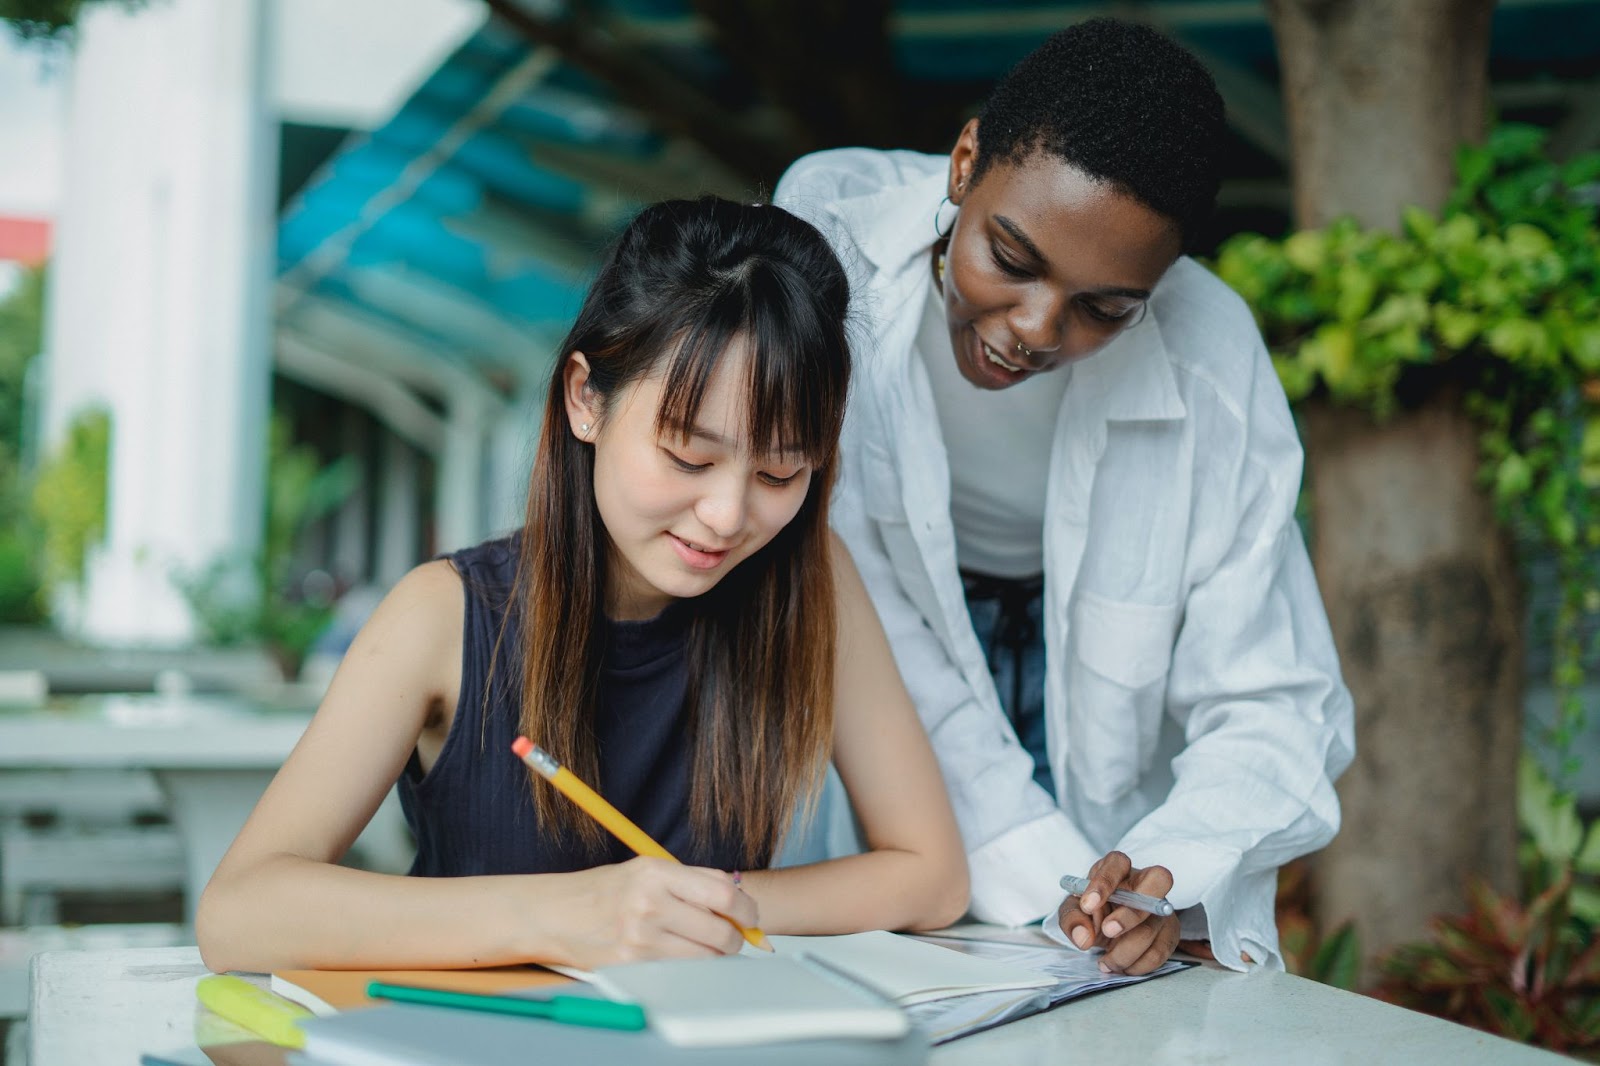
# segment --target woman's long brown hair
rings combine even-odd
[[[773,540],[694,601],[689,639],[690,822],[695,839],[742,836],[746,864],[762,865],[774,854],[796,809],[814,801],[831,750],[836,624],[827,505],[834,479],[850,366],[847,336],[848,282],[837,258],[815,228],[779,208],[707,199],[661,203],[643,211],[622,234],[592,286],[552,372],[519,555],[516,606],[521,622],[523,681],[521,730],[585,781],[599,784],[599,755],[593,730],[601,671],[610,543],[594,502],[594,446],[573,436],[563,404],[563,365],[574,351],[586,356],[602,419],[627,386],[652,373],[662,374],[663,392],[655,428],[664,437],[685,435],[720,359],[737,343],[747,351],[748,440],[797,448],[814,467],[801,511]],[[603,832],[541,780],[534,780],[534,802],[542,829],[597,849]]]

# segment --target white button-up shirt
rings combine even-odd
[[[947,157],[846,148],[801,158],[781,180],[773,200],[818,224],[840,253],[854,280],[857,359],[832,518],[862,573],[941,765],[969,854],[974,916],[1015,926],[1055,911],[1061,874],[1082,874],[1109,849],[1125,851],[1137,866],[1161,864],[1173,872],[1172,904],[1188,911],[1186,934],[1203,918],[1219,962],[1238,968],[1245,952],[1258,963],[1282,967],[1273,915],[1277,867],[1330,841],[1340,822],[1333,781],[1354,755],[1352,709],[1295,514],[1303,454],[1287,403],[1249,310],[1225,285],[1188,257],[1178,260],[1157,285],[1144,318],[1075,369],[1055,424],[1045,516],[1045,717],[1056,796],[1041,790],[1003,712],[966,608],[950,514],[949,464],[925,368],[911,353],[925,294],[936,211],[945,192]]]

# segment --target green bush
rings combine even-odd
[[[20,530],[0,530],[0,624],[34,624],[44,621],[44,606],[41,595],[41,579],[35,564],[36,542]]]
[[[56,451],[42,464],[32,491],[33,510],[43,534],[43,571],[47,586],[82,583],[89,548],[99,542],[105,534],[107,511],[108,469],[111,439],[110,413],[98,407],[81,411],[68,426],[66,437]]]
[[[295,569],[294,554],[297,541],[309,524],[336,510],[355,488],[360,471],[351,455],[325,465],[311,446],[291,444],[288,423],[281,416],[272,420],[269,445],[266,517],[262,549],[253,559],[220,558],[199,573],[178,575],[175,581],[186,596],[208,642],[225,646],[250,642],[262,644],[274,658],[286,680],[295,678],[313,643],[333,618],[333,601],[328,595],[307,592]]]
[[[1523,903],[1500,895],[1480,881],[1472,884],[1469,913],[1434,919],[1431,940],[1400,947],[1383,961],[1378,995],[1390,1001],[1514,1039],[1568,1052],[1600,1048],[1600,876],[1600,821],[1584,828],[1571,793],[1558,790],[1531,758],[1524,756],[1519,777],[1519,821],[1524,835],[1520,856]]]
[[[35,623],[43,619],[44,599],[38,557],[42,550],[41,533],[28,508],[28,497],[22,465],[26,373],[41,347],[44,282],[43,269],[26,271],[20,282],[0,304],[0,623]]]
[[[1457,156],[1457,188],[1440,213],[1407,210],[1399,233],[1363,229],[1349,219],[1277,240],[1247,234],[1225,242],[1214,265],[1253,308],[1291,401],[1316,397],[1365,410],[1380,420],[1450,389],[1481,428],[1481,476],[1504,521],[1516,532],[1521,547],[1554,558],[1562,594],[1553,627],[1554,681],[1560,710],[1552,739],[1562,777],[1570,778],[1579,762],[1572,745],[1583,725],[1581,620],[1600,608],[1600,584],[1592,564],[1600,545],[1600,228],[1597,224],[1600,152],[1557,165],[1546,157],[1543,130],[1507,125]],[[1519,898],[1501,896],[1481,882],[1472,884],[1469,913],[1434,919],[1431,940],[1401,947],[1385,959],[1379,994],[1398,1003],[1519,1039],[1567,1050],[1600,1047],[1600,826],[1583,827],[1572,796],[1525,755],[1519,780],[1522,885]],[[1308,933],[1298,940],[1307,966],[1327,965],[1343,953],[1339,933],[1322,946]]]
[[[1215,269],[1253,308],[1291,401],[1316,396],[1369,411],[1380,420],[1445,388],[1456,389],[1481,432],[1482,475],[1503,519],[1515,529],[1524,547],[1555,559],[1561,594],[1551,636],[1559,711],[1552,741],[1564,777],[1577,769],[1572,745],[1584,721],[1578,690],[1584,678],[1583,617],[1600,609],[1600,579],[1592,565],[1600,544],[1600,242],[1595,192],[1600,189],[1600,152],[1555,165],[1544,154],[1544,130],[1507,125],[1457,156],[1457,189],[1440,213],[1407,209],[1400,233],[1363,229],[1349,219],[1277,240],[1254,235],[1234,237],[1220,248]]]

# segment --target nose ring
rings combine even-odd
[[[1015,345],[1015,349],[1017,353],[1026,359],[1031,359],[1033,354],[1032,350],[1019,341]]]

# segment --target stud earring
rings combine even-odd
[[[580,426],[580,432],[585,433],[589,431],[590,427],[590,423],[581,423]]]

